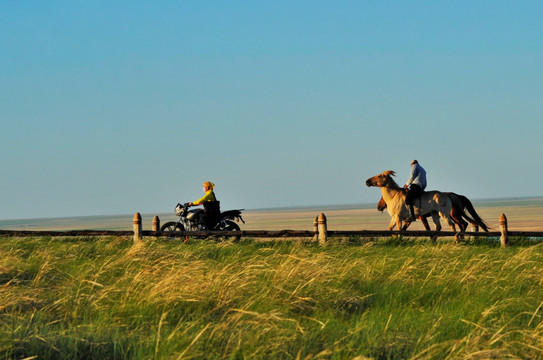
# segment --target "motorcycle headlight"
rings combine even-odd
[[[175,209],[175,213],[177,216],[181,216],[183,214],[184,210],[182,206],[181,205],[177,205]]]

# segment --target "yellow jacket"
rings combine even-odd
[[[217,201],[214,193],[213,190],[208,190],[203,197],[198,200],[194,201],[193,204],[194,206],[199,205],[206,201]]]

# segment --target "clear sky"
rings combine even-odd
[[[1,133],[0,219],[170,212],[177,202],[194,201],[202,195],[202,182],[212,180],[222,208],[257,208],[378,202],[380,191],[363,185],[366,179],[385,170],[396,170],[399,185],[407,181],[410,161],[417,158],[428,173],[428,189],[459,192],[473,199],[543,195],[543,1],[376,1],[0,1],[0,111]]]

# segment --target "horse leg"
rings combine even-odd
[[[464,234],[462,234],[466,231],[468,224],[464,219],[463,220],[462,213],[464,211],[460,211],[455,207],[454,206],[451,210],[451,217],[458,225],[460,229],[460,232],[455,235],[455,242],[458,243],[459,241],[464,239]],[[454,228],[453,231],[457,231]]]
[[[395,225],[396,225],[396,221],[395,217],[391,217],[391,220],[389,224],[388,230],[391,231],[392,231]]]
[[[423,225],[427,231],[431,231],[427,218],[427,216],[419,216],[419,218],[421,221]]]
[[[441,231],[441,226],[439,218],[439,214],[434,211],[434,212],[431,213],[432,219],[436,227],[436,230],[432,237],[432,241],[434,242],[436,241],[438,236],[437,235],[438,232]]]
[[[401,221],[399,216],[397,215],[393,217],[392,216],[389,226],[389,231],[391,231],[393,230],[395,225],[397,226],[397,230],[400,231],[401,229],[402,221]],[[399,236],[397,235],[392,235],[393,238],[397,238]]]
[[[455,223],[449,213],[444,213],[440,211],[439,214],[439,216],[443,218],[447,223],[452,230],[456,232]]]
[[[452,219],[459,227],[461,232],[464,232],[467,228],[468,224],[462,217],[462,215],[457,208],[453,206],[450,213]],[[453,225],[453,231],[456,231],[454,227]]]
[[[426,231],[431,231],[427,218],[428,215],[424,216],[420,216],[418,217],[421,221]],[[405,221],[402,230],[407,230],[411,223],[410,221]]]
[[[400,217],[398,216],[396,224],[397,226],[397,230],[400,231],[401,231],[402,227],[402,221]]]
[[[450,213],[448,214],[440,213],[441,217],[443,217],[447,222],[453,231],[456,231],[453,219],[451,218]],[[458,244],[461,237],[463,237],[463,232],[461,229],[459,232],[455,234],[454,239],[456,244]]]

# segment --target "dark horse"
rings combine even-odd
[[[485,232],[489,232],[489,227],[477,213],[474,208],[470,200],[465,196],[450,192],[445,192],[451,198],[452,206],[450,215],[454,222],[459,226],[461,231],[465,231],[467,229],[468,223],[481,227]],[[418,217],[421,221],[427,231],[431,231],[431,230],[427,220],[428,215]],[[384,211],[387,206],[382,196],[376,208],[380,211]],[[401,230],[405,230],[410,226],[411,222],[405,222]],[[471,217],[466,214],[465,210],[467,210],[471,216]]]

